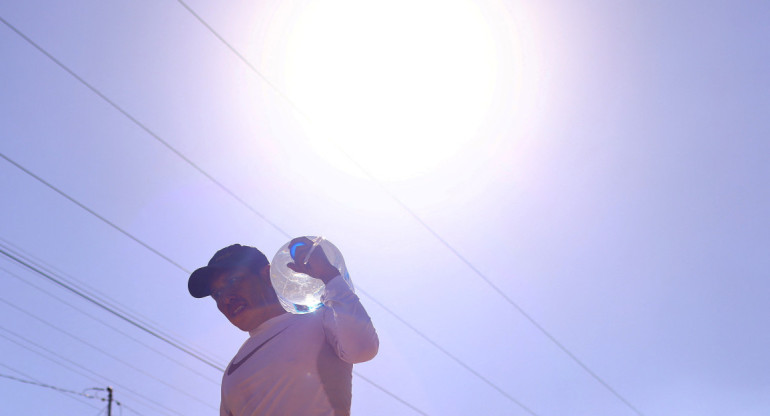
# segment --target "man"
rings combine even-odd
[[[228,366],[222,378],[220,416],[292,415],[313,416],[337,416],[350,414],[352,369],[353,364],[373,359],[378,350],[378,338],[370,319],[359,300],[321,250],[314,250],[305,264],[300,261],[288,264],[291,269],[322,280],[326,286],[322,307],[314,312],[302,315],[289,314],[283,309],[270,282],[270,266],[266,256],[256,248],[235,244],[218,251],[207,265],[194,271],[188,281],[188,288],[192,296],[199,298],[210,296],[215,300],[218,308],[232,324],[250,335]],[[291,241],[291,246],[296,247],[296,259],[304,259],[312,246],[310,239],[301,237]]]

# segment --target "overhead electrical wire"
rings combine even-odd
[[[65,396],[95,409],[99,408],[91,403],[84,401],[78,397],[75,397],[68,393],[76,394],[74,395],[78,396],[82,396],[84,394],[81,392],[77,392],[71,391],[53,386],[49,386],[20,371],[5,364],[0,363],[0,367],[4,368],[26,377],[27,380],[18,379],[11,376],[0,374],[0,378],[1,377],[12,379],[30,384],[34,384],[38,385],[42,387],[48,387],[61,393]]]
[[[82,292],[94,298],[98,298],[104,304],[125,315],[169,339],[182,345],[186,343],[180,340],[180,336],[171,332],[167,329],[160,329],[160,325],[129,307],[122,304],[108,295],[90,286],[85,282],[59,269],[20,247],[12,242],[0,236],[0,247],[4,248],[12,254],[24,260],[47,273],[55,276],[64,282],[74,287],[76,287]],[[205,358],[212,362],[223,362],[225,359],[210,352],[201,352],[201,350],[191,345],[187,345],[188,349]],[[36,287],[29,282],[23,280],[27,284]]]
[[[641,416],[642,414],[637,408],[621,395],[557,339],[536,320],[494,283],[470,261],[436,231],[431,227],[413,210],[389,189],[337,143],[329,141],[340,151],[372,181],[380,187],[384,193],[400,206],[430,234],[496,292],[508,303],[512,306],[527,320],[592,377],[634,412]],[[209,24],[196,12],[182,0],[176,1],[217,38],[258,76],[262,79],[280,96],[284,99],[302,116],[309,122],[313,122],[312,118],[295,104],[291,99],[265,76],[233,46],[228,42]]]
[[[85,294],[93,298],[98,299],[104,304],[170,340],[184,346],[184,341],[180,340],[181,336],[172,332],[165,328],[161,329],[162,325],[155,322],[130,307],[122,304],[108,295],[90,286],[84,281],[61,270],[15,244],[0,236],[0,248],[3,248],[10,253],[33,265],[39,269],[58,278],[63,282],[78,289]],[[207,351],[203,352],[194,346],[187,345],[186,347],[191,351],[205,358],[209,361],[216,363],[224,362],[225,358]]]
[[[190,371],[213,384],[218,385],[220,382],[211,378],[204,374],[149,345],[137,339],[113,326],[106,322],[60,298],[40,287],[34,284],[12,272],[0,266],[0,270],[17,279],[21,282],[53,298],[72,309],[89,318],[107,327],[142,346],[172,362]]]
[[[140,416],[144,416],[144,415],[138,412],[130,407],[126,406],[124,403],[121,405],[121,409],[125,409],[136,414]]]
[[[89,89],[147,133],[212,182],[235,199],[239,201],[246,207],[268,224],[283,233],[284,231],[258,211],[252,208],[236,194],[196,164],[129,113],[73,71],[19,30],[0,16],[0,21],[31,45],[47,57]]]
[[[33,380],[27,379],[23,379],[9,375],[0,373],[0,377],[16,381],[22,383],[50,389],[63,393],[70,394],[91,399],[96,399],[104,402],[108,400],[107,398],[87,394],[85,391],[90,390],[99,390],[103,391],[106,389],[98,388],[89,388],[80,392],[59,387]],[[138,415],[143,416],[141,413],[127,407],[120,401],[113,401],[118,406],[124,407],[128,410]],[[0,366],[18,373],[22,374],[21,372],[1,363]],[[86,402],[80,402],[94,408],[98,410],[98,406],[93,406]],[[72,397],[71,395],[66,397]]]
[[[0,373],[0,377],[13,380],[19,382],[46,388],[61,392],[72,394],[91,399],[102,399],[96,396],[87,394],[50,385],[29,380],[22,379],[8,375]]]
[[[14,255],[4,249],[0,248],[0,254],[5,256],[34,272],[64,288],[102,309],[162,341],[212,367],[220,371],[224,371],[223,367],[206,359],[191,351],[187,348],[166,338],[136,321],[122,314],[110,307],[64,282],[56,278]]]
[[[13,380],[19,382],[46,388],[61,392],[72,394],[91,399],[98,399],[103,400],[103,399],[94,395],[89,395],[84,393],[66,389],[50,385],[29,380],[22,379],[8,375],[0,373],[0,377]]]
[[[85,391],[90,390],[106,390],[101,388],[88,388],[81,392],[74,391],[32,380],[23,379],[0,373],[0,377],[10,379],[19,382],[51,389],[65,394],[65,396],[75,399],[86,405],[95,409],[99,409],[99,407],[95,406],[71,396],[68,394],[73,394],[80,397],[85,397],[91,399],[97,399],[101,401],[107,401],[107,398],[86,394]],[[121,413],[123,408],[140,416],[144,416],[144,415],[128,407],[123,403],[119,401],[113,401],[116,405],[121,407]],[[18,373],[23,374],[19,371],[1,363],[0,366]]]
[[[162,380],[146,371],[141,369],[130,363],[102,349],[79,337],[52,324],[32,313],[5,299],[0,298],[0,302],[5,304],[18,311],[34,319],[48,327],[73,339],[130,368],[138,372],[195,401],[214,410],[218,410],[218,407],[206,402],[174,385]]]
[[[99,219],[111,226],[115,229],[136,242],[177,267],[184,270],[182,266],[172,260],[137,238],[127,232],[78,201],[61,191],[30,171],[26,169],[11,159],[0,153],[0,157],[1,157],[18,168],[47,186],[64,197]]]
[[[0,333],[0,338],[3,338],[27,350],[32,353],[63,367],[73,372],[98,383],[103,383],[103,381],[111,379],[86,368],[82,365],[71,360],[16,333],[0,325],[0,331],[7,333],[46,353],[44,354],[29,347],[20,342]],[[111,381],[109,384],[120,387],[124,391],[133,395],[136,400],[144,402],[147,407],[156,407],[162,413],[168,415],[172,413],[180,416],[184,415],[146,396],[118,383]],[[72,369],[61,363],[61,361],[67,362],[71,365],[92,375],[88,376],[77,370]]]
[[[94,395],[90,395],[83,392],[79,392],[58,387],[47,384],[25,379],[23,379],[8,375],[0,373],[0,377],[26,384],[34,385],[40,387],[46,388],[65,393],[72,394],[83,397],[91,399],[96,399],[104,402],[108,400],[107,398],[101,397]],[[118,406],[124,406],[121,402],[117,401],[113,402]],[[138,414],[140,414],[130,409],[128,409]],[[105,390],[103,389],[94,389],[97,390]],[[104,411],[103,408],[100,413]],[[93,406],[91,407],[98,408]]]
[[[90,370],[79,364],[74,362],[11,331],[0,326],[0,330],[8,333],[23,340],[28,343],[48,353],[48,356],[32,349],[18,341],[14,340],[7,336],[0,333],[0,337],[21,347],[62,367],[83,377],[99,383],[109,379]],[[163,405],[135,391],[116,383],[108,383],[113,385],[118,386],[129,395],[133,395],[137,403],[142,402],[143,405],[167,415],[172,414],[163,410]],[[51,357],[55,357],[79,368],[84,371],[93,374],[89,376],[71,368],[56,359]],[[126,407],[126,409],[138,414],[138,411]],[[94,376],[101,378],[103,380],[97,380]],[[172,409],[166,408],[175,413]]]

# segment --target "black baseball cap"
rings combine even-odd
[[[202,298],[211,295],[210,283],[215,274],[220,271],[245,266],[256,272],[265,265],[269,264],[265,255],[259,250],[253,247],[234,244],[216,252],[207,265],[194,271],[190,276],[188,282],[188,289],[191,295],[196,298]]]

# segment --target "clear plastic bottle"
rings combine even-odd
[[[322,237],[308,236],[307,238],[312,241],[312,247],[302,260],[293,258],[295,253],[290,246],[291,240],[283,245],[275,255],[272,261],[270,271],[271,282],[284,309],[291,313],[302,314],[315,311],[322,305],[321,298],[326,287],[323,282],[306,274],[297,272],[289,268],[288,263],[307,262],[314,250],[322,249],[330,264],[340,271],[340,274],[353,291],[353,286],[343,258],[341,252],[330,242]]]

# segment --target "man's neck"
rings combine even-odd
[[[260,309],[259,319],[253,329],[246,331],[252,334],[262,326],[266,322],[278,316],[283,315],[287,313],[283,307],[278,303],[265,306],[261,311]]]

